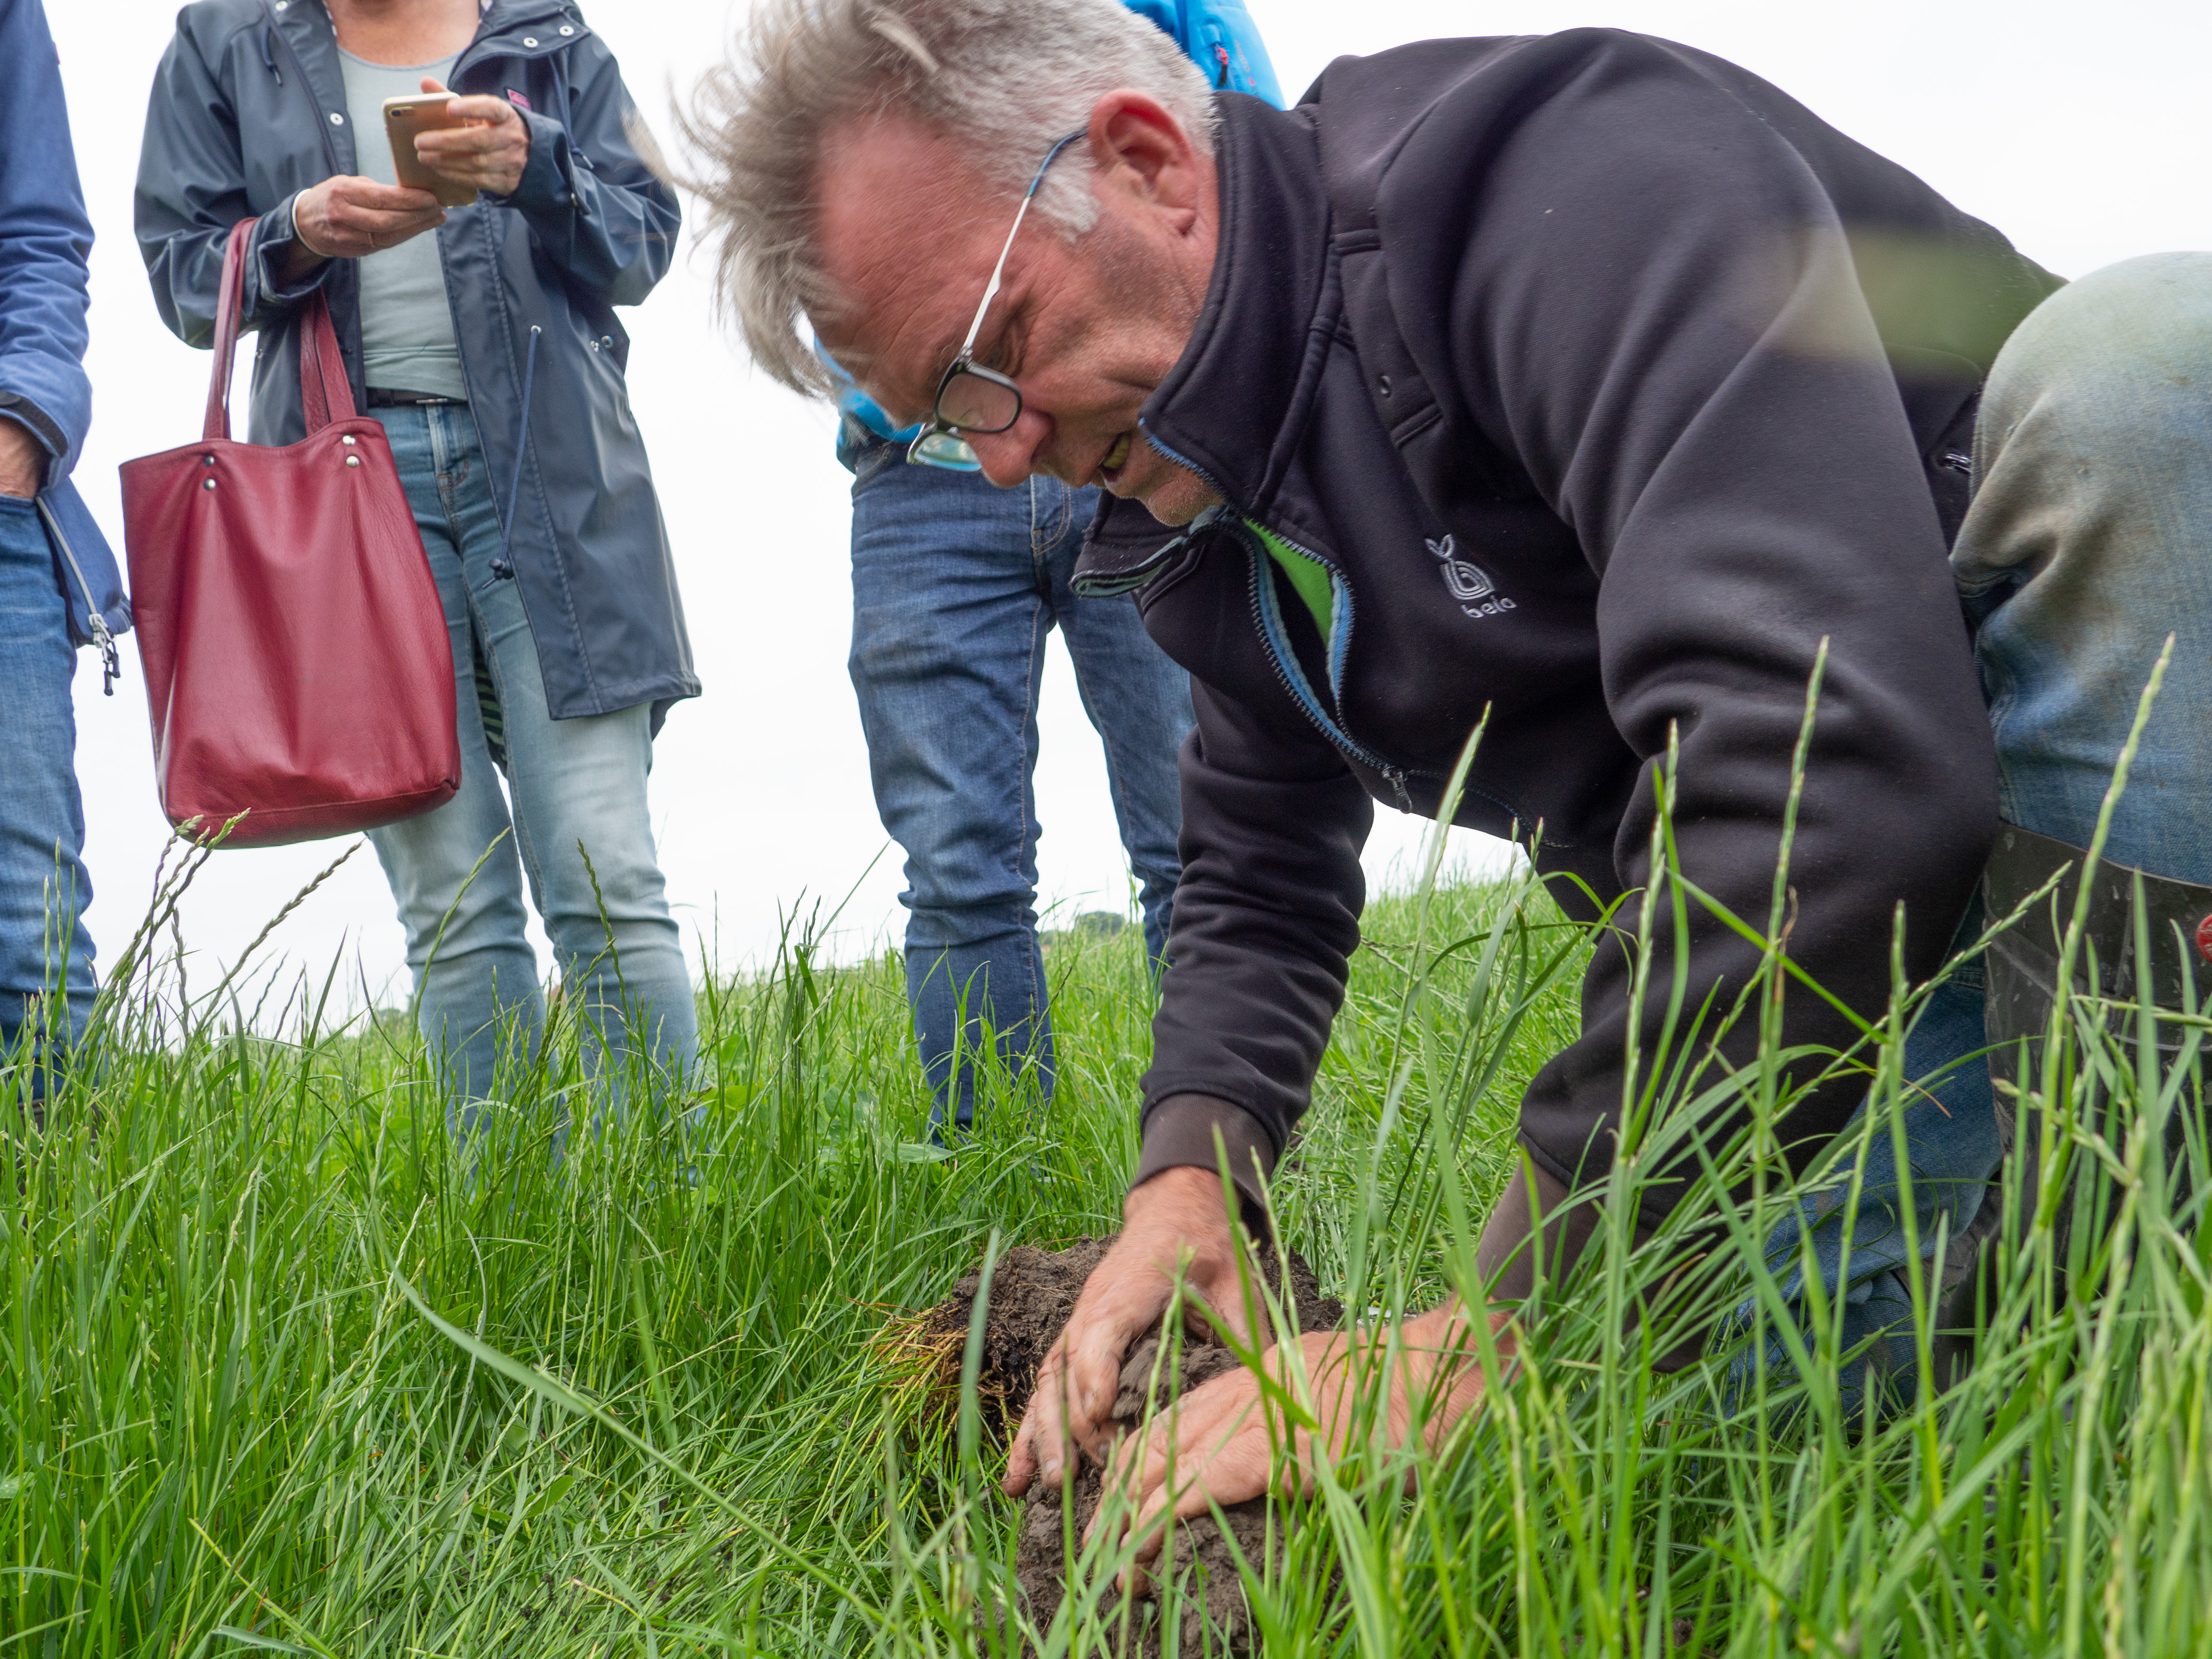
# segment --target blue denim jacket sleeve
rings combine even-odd
[[[94,235],[77,183],[56,51],[40,0],[0,0],[0,407],[39,435],[55,461],[52,479],[64,477],[76,460],[90,422],[90,387],[82,362],[88,343],[88,259]]]
[[[0,0],[0,413],[32,431],[50,454],[40,500],[68,542],[65,572],[58,563],[57,580],[67,599],[72,639],[85,644],[129,627],[129,613],[114,556],[69,480],[90,427],[92,391],[82,361],[88,343],[88,261],[93,239],[76,167],[56,48],[40,0]]]

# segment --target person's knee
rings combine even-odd
[[[2037,410],[2051,408],[2075,444],[2106,434],[2116,442],[2132,442],[2145,422],[2166,419],[2160,404],[2180,393],[2182,401],[2200,405],[2212,383],[2212,252],[2173,252],[2145,256],[2100,269],[2057,291],[2024,320],[1999,354],[1984,387],[1978,447],[1993,459]]]
[[[641,807],[592,813],[567,826],[561,842],[543,850],[539,873],[545,927],[556,949],[565,957],[591,960],[611,946],[624,959],[665,949],[680,960],[680,934],[667,904],[665,879]]]
[[[2095,631],[2125,647],[2140,686],[2136,637],[2162,638],[2180,607],[2185,615],[2199,587],[2197,532],[2212,519],[2212,469],[2204,463],[2212,434],[2212,253],[2152,255],[2103,269],[2057,292],[2028,317],[1999,355],[1984,392],[1976,438],[1975,494],[1953,556],[1954,572],[1969,598],[2036,580],[2081,635],[2088,606],[2102,620]]]
[[[904,947],[910,964],[927,963],[949,952],[970,961],[979,954],[990,960],[1019,961],[1031,947],[1036,936],[1036,917],[1029,894],[1026,890],[992,896],[970,902],[927,904],[911,901]]]
[[[507,840],[445,833],[431,816],[370,833],[387,875],[407,936],[410,963],[419,969],[434,949],[439,960],[447,962],[474,952],[527,947],[525,937],[526,918],[515,850]]]

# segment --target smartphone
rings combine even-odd
[[[452,129],[469,124],[451,118],[451,94],[434,94],[392,97],[383,101],[382,111],[398,179],[401,185],[431,191],[443,208],[455,208],[474,204],[477,193],[475,187],[441,177],[422,161],[416,149],[415,138],[419,132]]]

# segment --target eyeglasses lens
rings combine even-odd
[[[992,434],[1011,428],[1020,413],[1020,396],[1015,388],[963,370],[951,376],[937,402],[937,414],[946,424],[970,432]]]
[[[909,462],[948,470],[973,472],[980,470],[980,461],[970,447],[957,433],[933,429],[919,435],[908,453]]]

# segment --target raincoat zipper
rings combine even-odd
[[[1301,670],[1293,673],[1268,573],[1270,556],[1244,520],[1248,515],[1231,508],[1254,564],[1251,592],[1254,623],[1279,683],[1334,746],[1389,781],[1400,811],[1413,812],[1406,772],[1352,738],[1321,704]],[[1272,526],[1267,527],[1286,545],[1328,571],[1334,600],[1342,615],[1342,625],[1331,627],[1332,638],[1324,642],[1328,657],[1333,693],[1337,690],[1351,633],[1352,605],[1349,587],[1336,568]],[[1145,441],[1160,454],[1201,478],[1226,501],[1226,492],[1212,475],[1146,431]]]
[[[42,498],[35,501],[39,514],[56,546],[60,549],[83,599],[88,619],[88,631],[101,659],[103,669],[103,695],[111,696],[120,672],[118,652],[114,639],[58,519]]]

